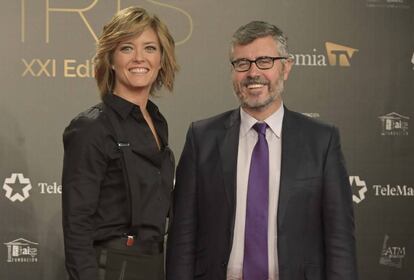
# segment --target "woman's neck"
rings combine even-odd
[[[148,90],[136,91],[131,92],[129,91],[121,90],[117,90],[115,89],[113,93],[130,102],[138,106],[139,106],[142,111],[146,110],[146,106],[149,98],[149,92]]]

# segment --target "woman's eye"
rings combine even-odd
[[[157,51],[157,47],[155,46],[149,45],[151,46],[146,46],[146,48],[145,49],[149,52],[153,52]]]
[[[128,52],[132,50],[132,47],[128,46],[122,46],[120,49],[120,51],[124,52]]]

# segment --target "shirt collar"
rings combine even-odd
[[[138,112],[141,114],[140,108],[136,104],[132,103],[121,97],[117,95],[112,93],[107,93],[103,98],[104,103],[108,105],[115,111],[124,119],[134,110]],[[160,119],[158,107],[150,100],[148,100],[147,105],[147,109],[151,116]]]
[[[262,122],[265,122],[275,135],[279,138],[281,137],[282,125],[283,118],[284,114],[284,108],[283,103],[282,101],[281,105],[277,111],[276,111],[266,119]],[[254,124],[258,122],[258,120],[253,117],[246,112],[240,107],[240,116],[241,120],[240,131],[240,136],[245,136],[252,128]]]

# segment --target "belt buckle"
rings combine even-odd
[[[130,247],[134,245],[134,236],[132,235],[128,235],[127,237],[126,246]]]

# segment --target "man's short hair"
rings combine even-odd
[[[239,45],[246,45],[252,42],[256,39],[265,37],[270,36],[277,42],[277,49],[280,56],[289,56],[288,48],[287,43],[287,36],[283,32],[283,31],[276,26],[266,22],[262,21],[252,21],[247,24],[240,27],[233,35],[231,43],[231,51],[230,56],[232,56],[234,46]]]

